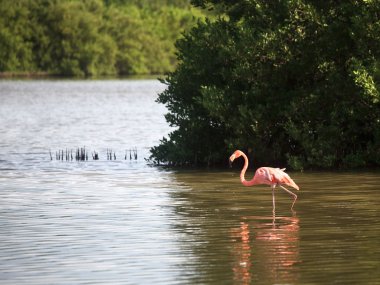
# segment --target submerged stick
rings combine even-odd
[[[72,149],[68,148],[60,149],[55,152],[55,159],[59,161],[74,161],[74,157],[76,161],[88,161],[89,157],[96,161],[100,159],[99,153],[95,150],[91,153],[84,147],[77,147],[76,149]],[[136,147],[130,149],[126,149],[125,152],[124,159],[127,160],[129,154],[129,160],[138,160],[138,151]],[[111,149],[107,148],[106,150],[107,160],[117,160],[116,152]],[[50,160],[53,160],[53,155],[51,149],[49,149],[49,154]]]

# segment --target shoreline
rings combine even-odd
[[[86,79],[84,80],[103,79],[152,79],[157,80],[166,76],[162,74],[152,74],[130,75],[109,75],[87,76],[72,76],[56,74],[51,73],[47,72],[0,72],[0,80],[3,79],[76,79],[81,80]]]
[[[32,78],[49,77],[56,77],[58,76],[47,72],[0,72],[0,79],[9,78]]]

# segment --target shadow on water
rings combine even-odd
[[[379,237],[380,231],[378,225],[380,198],[379,177],[377,173],[296,173],[291,175],[300,186],[299,199],[295,206],[296,213],[290,210],[292,199],[285,191],[276,191],[276,218],[272,216],[271,192],[268,186],[241,187],[237,173],[217,172],[180,172],[175,174],[175,178],[182,188],[172,192],[171,197],[177,219],[174,223],[174,230],[180,233],[182,250],[191,253],[192,258],[184,265],[192,283],[210,283],[224,281],[229,284],[376,284],[380,277],[377,269],[380,265],[379,256]]]

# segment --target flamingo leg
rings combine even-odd
[[[297,199],[297,195],[284,187],[281,185],[279,185],[281,188],[290,194],[294,197],[294,200],[292,205],[291,210],[293,210],[293,207]]]
[[[274,192],[275,188],[275,184],[273,184],[272,186],[271,184],[272,191],[272,195],[273,209],[273,216],[275,216],[275,197]]]

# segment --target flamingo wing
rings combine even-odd
[[[297,190],[299,190],[299,189],[298,185],[294,182],[290,176],[281,169],[277,168],[272,168],[272,173],[273,177],[277,183],[284,184],[285,184],[294,188]]]

